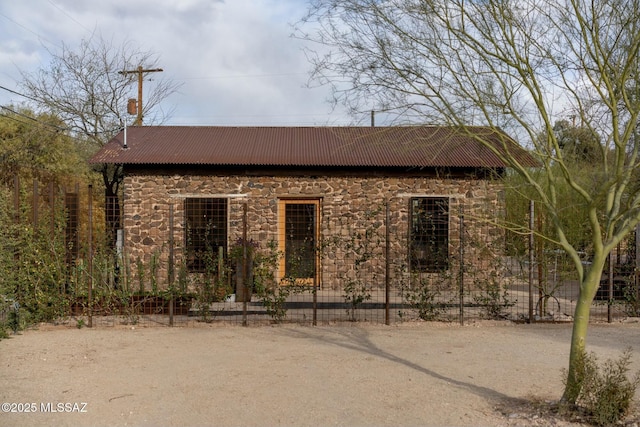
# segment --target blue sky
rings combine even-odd
[[[333,111],[327,100],[330,94],[325,87],[309,89],[306,85],[310,66],[302,50],[303,42],[291,37],[293,23],[304,15],[308,3],[302,0],[60,0],[0,0],[0,86],[19,91],[20,70],[30,73],[50,63],[49,50],[58,52],[62,43],[75,48],[82,39],[88,39],[94,31],[117,44],[125,40],[133,41],[143,50],[157,53],[160,59],[158,65],[164,69],[163,77],[182,84],[179,90],[164,101],[163,110],[173,112],[166,124],[181,125],[229,125],[308,126],[366,124],[370,117],[355,118],[347,116],[342,110]],[[25,99],[0,88],[0,105],[18,104]],[[153,84],[153,74],[149,74],[144,86]],[[138,94],[132,86],[132,98]]]

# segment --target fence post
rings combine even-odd
[[[529,324],[535,321],[533,314],[534,309],[533,298],[533,283],[534,279],[533,275],[534,263],[534,235],[535,213],[535,204],[533,200],[530,201],[529,218],[529,225],[530,229],[529,236],[529,273],[528,277],[529,299]]]
[[[49,199],[51,222],[51,238],[53,242],[55,239],[55,221],[56,217],[55,206],[55,198],[53,182],[49,182]]]
[[[19,239],[19,234],[20,232],[17,226],[20,222],[20,180],[18,175],[14,175],[14,222],[16,226],[15,233],[15,237]],[[20,250],[17,246],[14,250],[13,256],[17,269],[20,269],[20,263],[18,262],[20,258]],[[16,289],[16,295],[21,295],[21,284],[17,282]]]
[[[242,296],[243,300],[242,317],[242,325],[247,327],[247,301],[249,293],[248,291],[248,287],[246,282],[249,275],[248,271],[247,242],[247,205],[246,201],[243,205],[243,251],[242,284]]]
[[[459,316],[460,324],[464,326],[464,209],[461,203],[459,207],[459,217],[460,225],[459,223],[460,231],[459,229],[460,237],[459,251],[460,265],[460,270],[459,274],[460,278],[459,291]]]
[[[385,324],[390,326],[390,260],[389,262],[390,254],[390,207],[388,198],[386,203],[385,226]]]
[[[55,256],[56,246],[56,200],[53,182],[48,183],[49,196],[50,216],[50,238],[53,243],[52,248],[52,252]],[[65,294],[65,283],[61,281],[60,286],[60,290],[61,294]],[[67,264],[67,270],[70,268]]]
[[[34,233],[37,232],[38,226],[38,214],[39,196],[38,182],[35,178],[33,181],[33,221]]]
[[[319,285],[318,276],[318,271],[319,265],[318,261],[319,251],[319,246],[317,241],[314,250],[314,271],[313,280],[312,303],[312,325],[317,327],[317,314],[318,306],[317,293]],[[318,217],[323,209],[319,208],[318,210],[318,214],[313,216],[313,230],[318,230]]]
[[[14,222],[17,224],[21,223],[20,222],[20,180],[18,175],[14,176]]]
[[[173,283],[174,285],[174,275],[175,277],[174,268],[174,212],[173,205],[171,202],[169,205],[169,250],[168,271],[169,289],[171,289],[171,297],[169,303],[169,325],[174,327],[174,313],[175,297]]]
[[[77,197],[76,205],[77,207],[75,211],[76,219],[76,227],[74,239],[75,251],[77,257],[80,249],[80,228],[81,224],[80,205],[79,207],[80,201],[80,184],[76,182],[75,187],[76,199]]]
[[[88,281],[88,327],[93,327],[92,316],[93,300],[92,289],[93,267],[93,255],[92,234],[93,218],[92,195],[92,186],[90,183],[88,186],[88,274],[89,272]]]
[[[312,297],[312,324],[313,326],[317,326],[317,315],[318,303],[317,299],[318,283],[317,275],[314,275],[314,279]]]

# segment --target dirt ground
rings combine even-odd
[[[348,426],[540,426],[545,425],[580,426],[579,420],[559,419],[549,411],[562,392],[562,371],[568,360],[571,324],[522,325],[480,322],[465,326],[437,323],[408,323],[392,326],[357,324],[311,327],[293,325],[249,327],[197,324],[178,328],[125,326],[94,329],[44,325],[0,342],[0,425],[7,426]],[[618,356],[627,346],[634,350],[632,370],[640,369],[640,323],[592,324],[587,345],[601,360]]]

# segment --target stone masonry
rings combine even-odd
[[[493,180],[471,177],[441,178],[432,173],[423,175],[396,173],[332,173],[314,175],[304,172],[264,172],[241,173],[231,170],[210,173],[140,168],[136,170],[127,170],[124,182],[124,257],[128,263],[132,283],[136,283],[136,265],[156,266],[154,272],[159,288],[167,288],[169,274],[168,267],[171,259],[175,268],[183,258],[185,236],[184,199],[191,197],[223,197],[228,199],[228,245],[243,235],[244,204],[247,210],[247,236],[265,247],[269,241],[278,242],[278,200],[294,198],[320,200],[320,242],[328,242],[320,257],[319,278],[321,288],[339,287],[344,280],[357,277],[358,271],[353,267],[357,254],[353,253],[353,245],[366,246],[371,256],[366,257],[367,269],[382,281],[385,270],[386,203],[389,205],[390,258],[397,264],[407,260],[408,210],[410,197],[449,197],[449,244],[451,253],[456,253],[459,243],[459,212],[464,212],[467,227],[487,209],[501,213],[501,185]],[[490,233],[499,238],[500,232],[489,229]],[[487,227],[479,227],[478,231],[487,232]],[[351,247],[337,242],[351,242]]]

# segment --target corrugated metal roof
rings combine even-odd
[[[487,141],[503,153],[507,150],[524,165],[537,166],[536,161],[510,138],[502,132],[483,127],[464,128],[421,126],[385,127],[229,127],[179,126],[145,126],[127,128],[125,149],[125,131],[120,132],[91,159],[91,163],[181,165],[290,166],[387,167],[506,167],[497,155],[478,140]]]

